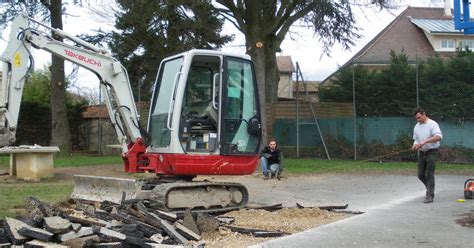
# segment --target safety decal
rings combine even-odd
[[[19,53],[15,53],[13,63],[15,66],[20,67],[21,65],[21,55]]]

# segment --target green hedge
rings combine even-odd
[[[18,123],[18,127],[16,135],[17,140],[15,145],[31,145],[36,144],[46,146],[50,144],[51,130],[51,111],[49,105],[37,102],[32,102],[22,101],[21,106]]]

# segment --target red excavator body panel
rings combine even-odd
[[[146,148],[141,139],[130,145],[128,152],[123,155],[125,171],[131,173],[136,173],[149,172],[161,175],[191,176],[202,175],[246,175],[251,174],[255,171],[259,161],[257,155],[211,155],[189,154],[168,154],[146,153]]]

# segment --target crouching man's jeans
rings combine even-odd
[[[278,164],[272,164],[271,166],[273,170],[272,171],[269,167],[268,159],[264,158],[266,157],[261,157],[260,159],[262,172],[264,176],[268,176],[269,169],[272,174],[275,174],[279,173],[280,169],[280,165]]]

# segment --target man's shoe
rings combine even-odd
[[[424,201],[424,203],[432,203],[433,201],[433,197],[426,197]]]
[[[275,174],[271,173],[271,179],[274,179],[275,178]]]
[[[279,180],[281,180],[281,175],[279,173],[277,176],[278,181]]]
[[[266,180],[270,179],[269,178],[268,174],[267,176],[266,174],[263,179]]]

